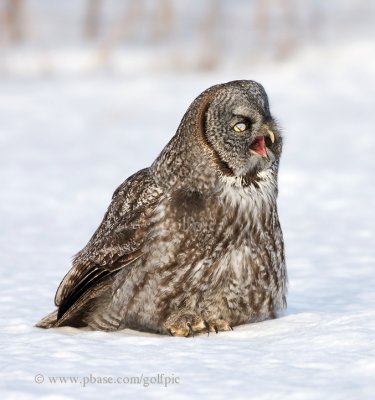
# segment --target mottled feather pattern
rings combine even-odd
[[[283,239],[277,213],[277,176],[282,144],[281,135],[270,113],[267,96],[262,86],[253,81],[236,81],[210,87],[194,101],[185,114],[175,135],[150,167],[140,171],[129,178],[117,189],[101,224],[88,243],[74,258],[72,268],[60,284],[55,300],[58,310],[41,321],[38,326],[45,327],[72,326],[89,329],[114,330],[129,328],[159,333],[186,336],[201,332],[227,330],[236,325],[278,316],[277,312],[286,306],[286,272]],[[237,123],[241,124],[243,133],[232,128]]]

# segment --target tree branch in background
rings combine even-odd
[[[152,33],[152,39],[156,42],[158,42],[169,37],[173,30],[173,23],[174,17],[173,8],[171,0],[159,0],[159,6],[157,6],[157,12],[153,20],[154,20],[153,28]]]
[[[24,0],[4,0],[5,5],[2,17],[3,23],[3,30],[5,34],[6,40],[12,43],[18,42],[24,39],[25,35],[23,23],[23,18]]]
[[[84,34],[86,38],[90,39],[94,39],[99,35],[100,19],[100,13],[102,4],[102,0],[87,0],[87,4],[86,13],[84,24]]]
[[[144,0],[129,0],[127,9],[123,15],[113,26],[109,33],[104,39],[99,48],[99,56],[101,61],[105,63],[109,62],[110,54],[116,45],[122,40],[126,39],[126,38],[138,24],[141,24],[142,20],[142,15],[144,7]]]
[[[220,11],[220,0],[210,0],[208,7],[206,7],[206,12],[202,19],[200,27],[200,46],[201,44],[200,58],[198,61],[198,67],[202,69],[212,69],[216,67],[220,60],[218,47],[217,32],[219,23]]]
[[[276,58],[280,59],[284,59],[288,57],[295,48],[296,46],[297,20],[297,16],[296,16],[294,0],[280,0],[281,10],[282,10],[281,19],[281,25],[280,32],[276,46]]]

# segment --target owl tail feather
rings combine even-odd
[[[54,327],[57,321],[57,310],[55,310],[39,321],[35,326],[36,327],[42,328],[46,329]]]

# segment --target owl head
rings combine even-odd
[[[210,151],[210,155],[219,171],[228,176],[247,177],[255,176],[260,172],[270,168],[277,169],[282,147],[282,137],[270,113],[267,95],[262,85],[254,81],[240,80],[214,86],[206,90],[193,102],[187,114],[191,117],[193,112],[196,119],[196,126],[195,133],[201,145]]]

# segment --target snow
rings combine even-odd
[[[158,398],[273,399],[372,399],[375,392],[375,285],[374,206],[375,138],[372,125],[375,89],[374,45],[364,42],[334,49],[306,50],[293,60],[240,70],[223,70],[214,73],[178,74],[149,73],[139,74],[94,73],[82,76],[58,75],[0,78],[0,149],[1,211],[0,250],[1,254],[0,391],[2,399],[60,399],[116,397]],[[271,109],[285,131],[285,144],[280,175],[279,212],[285,236],[289,279],[288,310],[280,319],[238,327],[232,332],[197,336],[189,339],[159,336],[126,330],[118,333],[82,332],[69,328],[45,331],[32,326],[53,308],[53,296],[60,281],[69,268],[70,257],[83,247],[100,221],[115,189],[130,174],[150,164],[173,134],[185,110],[196,95],[212,84],[239,78],[255,79],[264,85],[270,97]],[[51,383],[49,377],[78,377],[78,383]],[[92,383],[105,377],[122,378],[133,383]],[[146,383],[158,375],[176,383],[167,385]]]

